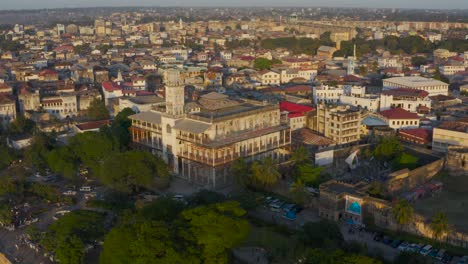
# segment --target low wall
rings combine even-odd
[[[406,191],[423,184],[429,181],[443,169],[445,164],[445,157],[440,159],[426,165],[417,168],[413,170],[405,169],[394,172],[389,175],[390,179],[386,182],[387,190],[392,194],[394,194]]]

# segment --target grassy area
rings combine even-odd
[[[446,172],[441,172],[435,179],[444,183],[442,192],[433,197],[428,198],[417,201],[414,205],[415,212],[425,216],[430,220],[437,211],[442,211],[447,217],[450,225],[454,227],[454,229],[459,230],[464,232],[468,232],[468,210],[466,210],[468,207],[468,177],[457,177],[448,175]]]

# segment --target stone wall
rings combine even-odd
[[[387,189],[391,194],[395,194],[407,191],[419,185],[421,185],[429,181],[443,169],[445,162],[445,158],[440,159],[426,165],[417,168],[413,170],[405,169],[400,170],[394,172],[389,175],[390,179],[387,181],[386,185]]]
[[[468,176],[468,149],[467,147],[459,146],[452,146],[448,148],[446,168],[452,176]]]

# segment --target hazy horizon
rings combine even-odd
[[[436,0],[415,0],[411,1],[405,0],[394,0],[392,1],[380,0],[291,0],[286,2],[279,0],[258,0],[253,2],[246,0],[239,0],[234,3],[231,2],[225,3],[213,0],[137,0],[133,1],[123,0],[77,0],[73,1],[67,0],[26,0],[22,1],[9,1],[0,5],[0,10],[40,9],[49,8],[74,8],[97,7],[137,7],[141,6],[188,7],[289,7],[320,7],[369,8],[406,8],[429,9],[468,9],[468,0],[448,0],[444,1]]]

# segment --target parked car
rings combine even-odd
[[[418,253],[423,245],[417,244],[411,244],[408,249],[409,252],[413,252]]]
[[[457,264],[468,264],[468,256],[464,256],[462,257],[458,260]]]
[[[436,258],[438,253],[438,250],[437,249],[433,249],[429,252],[428,256],[434,258]]]
[[[399,240],[398,239],[394,240],[391,244],[391,247],[395,248],[399,248],[398,247],[402,242]]]
[[[432,249],[432,246],[428,244],[429,245],[426,245],[422,248],[421,249],[419,252],[421,255],[426,256],[427,256]]]
[[[281,205],[277,203],[273,203],[271,204],[270,205],[270,210],[274,212],[281,212]]]
[[[383,238],[383,243],[387,245],[390,245],[393,241],[390,237],[386,236]]]
[[[295,211],[287,211],[289,212],[285,212],[283,215],[283,219],[284,217],[285,219],[293,221],[296,220],[297,217]]]
[[[442,261],[443,258],[446,252],[446,250],[442,249],[438,252],[438,253],[436,257],[437,260]]]
[[[442,261],[444,263],[450,263],[453,258],[454,257],[446,253],[443,258]]]
[[[403,251],[407,251],[408,247],[409,247],[409,243],[405,242],[402,242],[397,248],[398,250]]]

